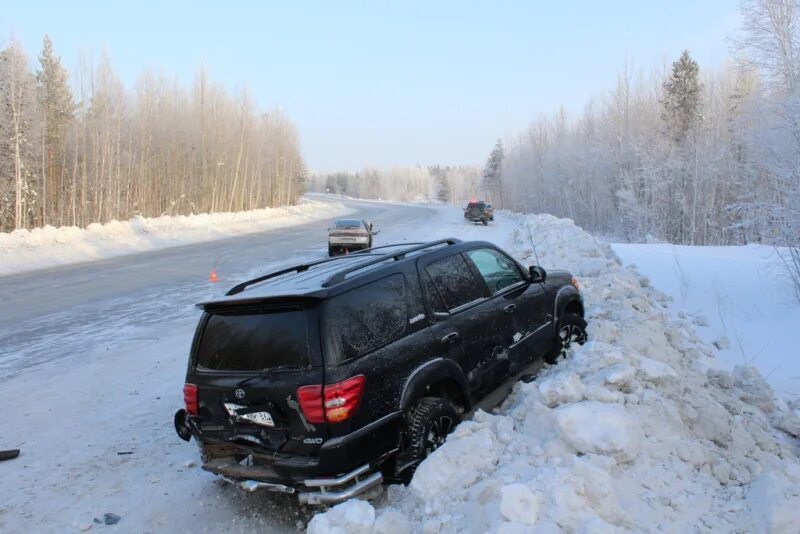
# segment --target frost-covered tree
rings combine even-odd
[[[66,140],[68,130],[74,119],[74,114],[76,109],[66,70],[61,63],[60,58],[56,56],[49,36],[45,35],[43,42],[43,48],[39,58],[39,68],[36,73],[38,105],[41,113],[42,141],[42,205],[41,224],[48,223],[48,210],[61,208],[56,201],[63,194],[65,185]]]
[[[697,123],[701,112],[702,85],[699,78],[699,66],[691,57],[688,51],[683,51],[679,59],[673,63],[671,75],[663,84],[664,89],[662,118],[666,126],[667,131],[674,141],[678,143],[684,142],[691,131]]]
[[[484,192],[487,199],[496,203],[501,209],[503,205],[503,162],[505,155],[502,140],[498,139],[489,156],[483,172],[481,187]]]
[[[14,41],[10,46],[0,52],[0,176],[4,207],[8,206],[8,212],[4,212],[1,220],[2,226],[19,229],[27,227],[34,218],[37,207],[38,192],[36,186],[38,163],[37,150],[39,146],[38,140],[40,132],[37,123],[38,111],[36,99],[36,79],[27,67],[28,60],[19,43]]]

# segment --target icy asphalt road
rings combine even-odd
[[[179,441],[172,428],[172,414],[182,404],[181,389],[189,344],[199,314],[193,304],[220,294],[239,280],[290,262],[327,256],[325,222],[233,238],[0,278],[0,404],[4,405],[0,429],[0,449],[21,448],[21,457],[0,464],[0,532],[75,532],[108,528],[93,521],[109,511],[123,517],[115,529],[126,532],[283,532],[303,527],[310,513],[289,497],[238,492],[188,462],[198,460],[196,446]],[[344,201],[381,231],[376,244],[454,235],[471,238],[503,232],[501,227],[467,228],[456,209]],[[214,285],[206,280],[211,269],[216,269],[221,281]]]
[[[236,282],[250,275],[261,273],[273,265],[326,257],[326,223],[321,222],[233,238],[195,244],[0,278],[0,382],[23,369],[53,360],[73,356],[86,346],[87,337],[94,339],[110,338],[117,342],[135,338],[145,328],[192,314],[194,303],[222,293]],[[386,242],[386,237],[403,241],[403,228],[422,226],[434,211],[429,207],[346,201],[347,205],[359,211],[351,215],[373,222],[384,233],[376,238],[376,243]],[[212,269],[216,270],[220,279],[219,284],[209,284],[207,280]]]

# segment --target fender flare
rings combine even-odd
[[[568,304],[574,301],[578,302],[583,313],[583,300],[580,292],[571,285],[565,285],[558,290],[555,297],[554,308],[554,328],[557,328],[558,322]]]
[[[460,367],[454,361],[442,357],[438,357],[424,363],[413,370],[406,380],[402,390],[400,401],[400,410],[406,410],[419,398],[426,395],[428,386],[434,383],[446,380],[453,381],[459,389],[467,404],[471,404],[467,381]]]

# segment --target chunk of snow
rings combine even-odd
[[[562,439],[582,454],[607,454],[616,455],[629,460],[637,455],[640,447],[642,436],[638,422],[621,407],[593,401],[587,401],[560,407],[555,410],[555,423]]]
[[[580,379],[574,372],[566,376],[560,375],[542,381],[538,386],[538,388],[548,406],[553,407],[561,404],[580,401],[583,398],[584,386]]]
[[[501,487],[500,511],[504,518],[512,522],[517,522],[525,525],[532,526],[536,523],[539,513],[539,498],[525,484],[515,483]]]
[[[662,362],[648,358],[643,357],[638,362],[639,369],[643,378],[648,381],[655,382],[659,382],[668,379],[677,378],[678,374],[672,367]]]
[[[308,534],[371,534],[375,520],[375,511],[372,505],[365,501],[358,499],[351,499],[335,506],[325,512],[316,515],[312,518],[307,527]]]

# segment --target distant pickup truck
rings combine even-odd
[[[473,222],[479,222],[485,225],[494,220],[494,211],[490,204],[483,201],[470,201],[464,211],[464,218]]]

